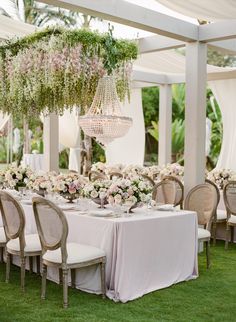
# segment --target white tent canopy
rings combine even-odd
[[[19,20],[14,20],[5,16],[1,15],[0,16],[0,27],[1,25],[0,32],[0,39],[9,39],[11,38],[24,36],[34,32],[35,30],[36,32],[36,27],[32,25],[25,23]]]
[[[211,21],[223,20],[228,19],[235,19],[236,15],[236,10],[235,1],[233,0],[186,0],[158,0],[156,1],[162,4],[168,8],[178,12],[184,15],[202,20]]]
[[[186,82],[185,134],[185,193],[193,186],[204,181],[205,171],[205,127],[206,105],[205,91],[207,78],[211,81],[216,81],[220,79],[236,79],[235,69],[224,69],[208,66],[208,76],[206,70],[206,62],[207,44],[232,52],[236,51],[235,41],[229,39],[236,39],[236,6],[233,1],[213,0],[205,1],[201,0],[195,1],[160,0],[159,2],[177,11],[178,7],[172,8],[171,4],[179,5],[179,12],[188,16],[188,10],[194,12],[196,18],[214,21],[223,19],[227,20],[199,26],[189,19],[183,19],[168,15],[143,6],[138,0],[130,2],[123,0],[110,1],[106,0],[95,1],[91,0],[42,0],[42,2],[92,15],[147,31],[156,35],[142,41],[141,52],[143,53],[135,65],[134,76],[134,86],[139,86],[143,84],[161,84],[160,95],[160,115],[159,122],[164,124],[159,138],[165,154],[171,153],[165,146],[171,144],[171,84],[176,83]],[[186,58],[179,56],[175,53],[161,53],[165,55],[169,55],[168,60],[155,52],[176,47],[186,46]],[[58,137],[53,131],[48,134],[48,139],[53,136]],[[205,16],[196,11],[196,7],[200,7]],[[50,148],[47,152],[53,158]]]

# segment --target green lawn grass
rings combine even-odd
[[[236,245],[230,245],[229,250],[224,251],[224,243],[218,241],[217,246],[211,248],[212,267],[208,270],[206,269],[205,254],[199,255],[199,262],[200,276],[198,279],[177,284],[169,288],[157,291],[146,295],[139,299],[124,304],[120,303],[115,303],[108,299],[104,300],[99,296],[86,293],[71,289],[69,291],[69,307],[66,311],[62,307],[62,287],[51,282],[47,282],[47,298],[44,302],[40,300],[40,277],[34,274],[26,273],[26,293],[22,294],[19,284],[20,279],[19,268],[12,266],[10,284],[4,283],[5,273],[5,264],[0,264],[0,322],[32,322],[36,321],[45,322],[64,322],[81,321],[85,322],[102,321],[115,321],[119,322],[132,321],[173,321],[188,322],[195,321],[199,322],[222,321],[227,322],[236,321]]]

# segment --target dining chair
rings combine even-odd
[[[211,267],[210,266],[210,250],[211,226],[212,222],[217,206],[218,197],[216,190],[212,186],[207,183],[203,183],[205,184],[200,184],[191,189],[187,195],[184,204],[184,209],[189,210],[196,211],[198,218],[198,225],[201,227],[198,227],[198,242],[206,243],[206,248],[207,268]]]
[[[212,181],[208,179],[205,179],[205,183],[210,185],[213,189],[215,189],[217,196],[217,205],[216,210],[213,217],[212,227],[212,231],[213,245],[217,244],[216,243],[216,234],[217,224],[223,223],[225,222],[226,224],[227,215],[225,210],[217,209],[220,201],[220,193],[219,189],[216,184]]]
[[[6,246],[6,242],[7,242],[5,233],[4,228],[5,227],[0,227],[0,263],[3,262],[4,252],[4,250]]]
[[[21,261],[21,288],[23,292],[25,289],[25,272],[26,258],[29,258],[30,270],[32,270],[32,261],[33,257],[37,257],[37,269],[39,270],[41,250],[40,240],[38,234],[33,234],[25,235],[25,216],[24,211],[22,207],[18,201],[10,194],[4,191],[0,191],[0,208],[3,219],[4,228],[6,236],[6,282],[9,282],[10,272],[10,256],[12,255],[19,256]]]
[[[101,249],[91,246],[73,242],[67,242],[68,232],[69,230],[67,220],[65,215],[60,208],[57,207],[54,203],[41,197],[33,197],[33,208],[38,232],[42,247],[42,281],[41,298],[45,300],[46,290],[47,266],[53,266],[62,270],[63,290],[63,304],[64,308],[68,308],[68,270],[71,270],[72,282],[72,286],[75,287],[75,269],[77,269],[94,265],[100,265],[101,279],[101,285],[102,295],[105,299],[106,290],[105,281],[105,269],[106,257],[105,252]]]
[[[109,179],[112,180],[116,179],[123,178],[123,174],[119,172],[111,172],[109,176]]]
[[[223,191],[223,195],[226,211],[227,213],[226,230],[225,249],[228,249],[228,245],[230,232],[231,229],[231,242],[235,241],[234,240],[234,227],[236,227],[236,181],[230,181],[224,186]]]
[[[155,185],[155,183],[153,179],[147,175],[143,174],[140,175],[141,177],[142,178],[147,181],[148,181],[148,182],[153,188]]]
[[[181,210],[183,208],[183,204],[184,188],[182,182],[177,178],[173,176],[165,176],[161,181],[154,186],[153,193],[152,197],[157,203],[172,204],[175,206],[180,206]]]
[[[99,179],[100,180],[106,180],[108,179],[106,175],[103,173],[101,173],[97,171],[90,171],[88,175],[89,180],[91,181],[95,181]]]

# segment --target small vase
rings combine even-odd
[[[67,200],[68,203],[73,203],[76,198],[77,200],[78,196],[75,194],[62,194],[63,198]]]
[[[93,201],[94,202],[100,206],[99,208],[100,208],[104,209],[106,204],[108,204],[107,198],[106,197],[103,201],[103,203],[102,203],[100,198],[94,198],[92,199]]]

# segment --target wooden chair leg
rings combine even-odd
[[[44,300],[45,300],[46,296],[46,287],[47,271],[47,266],[44,264],[42,264],[42,279],[41,294],[41,299]]]
[[[233,244],[234,240],[234,226],[231,226],[231,241]]]
[[[40,270],[41,256],[36,256],[36,260],[37,270],[37,274],[41,275],[40,274]]]
[[[210,240],[206,242],[206,253],[207,265],[207,269],[211,268],[210,267]]]
[[[63,274],[63,307],[66,308],[68,307],[68,269],[64,269],[62,270]]]
[[[105,269],[105,264],[103,261],[101,264],[100,262],[101,278],[101,284],[102,296],[105,300],[106,296],[106,284]]]
[[[217,226],[216,222],[213,222],[213,227],[212,228],[213,232],[212,236],[213,234],[213,244],[215,247],[216,243],[216,230]]]
[[[10,259],[10,255],[6,249],[6,283],[10,282],[9,281],[10,275],[10,264],[11,266]]]
[[[4,251],[4,247],[0,247],[0,261],[2,264],[4,260],[3,255]]]
[[[24,293],[25,290],[25,263],[26,259],[25,257],[21,257],[21,288]]]
[[[29,258],[29,269],[30,273],[33,273],[33,258],[31,255]]]
[[[226,251],[228,249],[229,235],[230,231],[230,227],[227,223],[226,225],[226,232],[225,243],[225,247]]]
[[[63,283],[63,277],[62,270],[63,269],[59,268],[59,284],[62,285]]]
[[[71,269],[71,286],[72,288],[76,288],[76,269]]]

